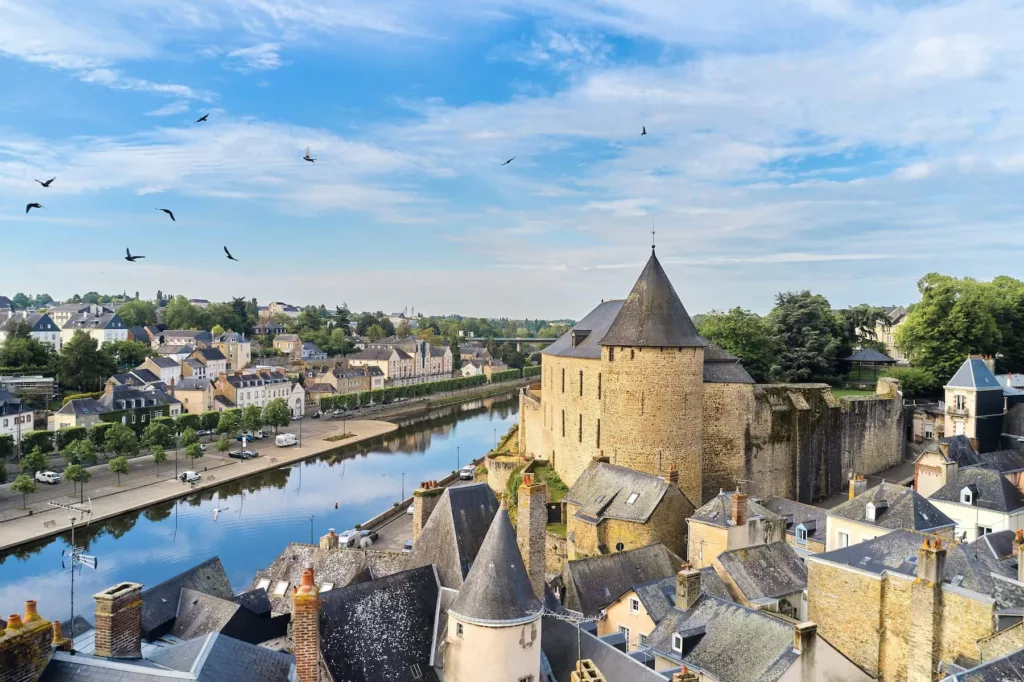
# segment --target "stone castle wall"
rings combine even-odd
[[[608,427],[600,423],[606,378],[601,371],[601,362],[596,359],[588,359],[545,356],[542,365],[542,386],[543,404],[541,414],[543,434],[541,440],[545,448],[543,458],[551,460],[556,471],[565,483],[571,486],[589,463],[605,449],[604,434]],[[602,430],[602,442],[598,442],[598,429]],[[527,439],[533,442],[537,441],[528,434]],[[600,383],[602,396],[597,398]]]

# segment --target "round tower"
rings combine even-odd
[[[679,486],[694,505],[702,503],[703,372],[705,340],[701,338],[651,247],[652,254],[639,278],[601,341],[601,366],[605,384],[601,404],[602,425],[605,436],[602,445],[603,454],[614,464],[658,475],[676,467],[679,477]]]
[[[541,630],[542,607],[533,590],[517,544],[516,533],[511,524],[504,502],[502,502],[459,593],[449,609],[444,660],[445,682],[520,682],[524,679],[540,680]]]

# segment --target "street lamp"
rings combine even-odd
[[[314,515],[310,515],[310,545],[314,544],[313,539],[314,541],[314,532],[313,527]]]
[[[460,455],[460,446],[457,446],[457,470],[461,468]]]

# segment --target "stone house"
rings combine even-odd
[[[688,560],[695,568],[700,569],[711,566],[720,553],[751,546],[785,541],[786,520],[739,492],[721,492],[686,519],[688,526]]]
[[[350,359],[359,358],[374,350],[396,350],[401,361],[396,368],[397,372],[388,375],[388,382],[412,383],[412,380],[421,380],[429,378],[451,378],[453,359],[451,349],[447,346],[437,346],[425,340],[410,336],[405,338],[391,337],[370,343],[365,350],[360,353],[350,357]]]
[[[981,466],[976,466],[958,470],[943,487],[933,493],[927,500],[956,523],[955,536],[959,542],[971,542],[984,535],[1003,530],[1015,531],[1024,528],[1024,494],[999,471]]]
[[[24,404],[22,400],[8,391],[0,389],[0,436],[10,436],[16,446],[20,444],[22,433],[34,430],[34,412]]]
[[[322,361],[327,359],[327,354],[322,350],[313,342],[303,342],[301,348],[301,358],[305,361]]]
[[[999,449],[1000,437],[1003,430],[1003,417],[1005,410],[1005,400],[1004,391],[1016,392],[1016,389],[1006,388],[993,375],[994,359],[987,356],[969,356],[944,387],[946,412],[944,434],[949,435],[967,435],[978,452],[987,452]]]
[[[908,530],[898,530],[859,544],[806,558],[808,577],[808,617],[818,624],[819,632],[861,668],[883,682],[931,682],[938,666],[965,661],[977,661],[981,641],[994,648],[1002,638],[1015,636],[1008,626],[1019,619],[1024,602],[1024,587],[1016,566],[993,560],[990,555],[967,544],[947,544],[943,539]],[[1017,613],[1011,622],[1003,617],[1004,613]]]
[[[165,344],[170,345],[190,345],[196,348],[210,348],[213,343],[213,336],[210,331],[200,330],[164,330],[159,333],[157,345]]]
[[[884,315],[876,323],[873,335],[874,340],[882,342],[885,346],[887,355],[902,365],[910,364],[906,355],[896,348],[895,342],[897,330],[906,319],[908,312],[907,308],[903,306],[882,306]]]
[[[155,354],[160,356],[169,357],[177,362],[182,363],[192,355],[195,350],[195,346],[188,344],[181,345],[163,344],[155,348]]]
[[[147,358],[139,367],[139,369],[147,369],[152,372],[163,382],[167,384],[180,379],[182,374],[182,370],[181,363],[171,358],[158,355],[154,355]]]
[[[945,404],[940,402],[921,405],[914,405],[912,423],[913,441],[918,444],[924,443],[940,439],[945,436]]]
[[[773,497],[758,502],[765,508],[783,518],[786,524],[785,539],[800,557],[825,551],[827,522],[826,510],[779,497]]]
[[[198,347],[189,358],[197,360],[205,365],[207,369],[207,377],[211,379],[223,374],[227,373],[227,359],[219,349],[211,347]]]
[[[336,366],[319,377],[318,381],[332,386],[336,393],[341,394],[356,393],[372,389],[371,370],[381,371],[377,366],[359,366],[346,369]]]
[[[387,382],[394,382],[413,377],[413,360],[411,356],[400,348],[377,346],[371,346],[360,352],[346,357],[346,361],[350,368],[369,367],[374,367],[381,371]]]
[[[273,344],[274,348],[293,361],[297,361],[301,360],[302,348],[302,342],[299,336],[295,334],[286,333],[277,335],[274,339]]]
[[[127,328],[116,313],[107,311],[99,314],[83,313],[71,317],[61,328],[61,347],[71,341],[75,334],[81,332],[95,339],[99,346],[116,341],[128,341],[128,332]]]
[[[192,414],[199,414],[214,410],[214,390],[213,385],[207,378],[185,377],[170,386],[170,393],[181,402],[183,411]]]
[[[714,569],[728,590],[731,600],[744,606],[769,613],[776,613],[796,621],[807,620],[804,593],[807,586],[807,572],[801,559],[786,541],[763,544],[722,552],[714,561]]]
[[[54,414],[53,425],[54,431],[67,427],[80,426],[89,427],[101,422],[118,422],[132,427],[137,433],[141,433],[154,418],[165,416],[178,417],[183,409],[180,401],[155,386],[114,385],[107,383],[103,395],[96,399],[88,398],[71,400]]]
[[[250,365],[252,354],[252,343],[241,334],[236,332],[226,332],[213,339],[212,343],[213,347],[218,349],[227,359],[227,371],[232,371],[244,369]]]
[[[850,499],[827,512],[827,527],[826,550],[831,551],[869,540],[897,530],[913,530],[938,536],[948,541],[954,541],[955,522],[913,489],[883,481],[877,487],[864,491],[867,482],[861,477],[853,477],[850,487]]]
[[[230,374],[222,374],[217,377],[214,384],[215,396],[220,396],[230,402],[231,406],[243,408],[249,405],[255,405],[261,408],[274,399],[284,399],[294,414],[295,409],[292,383],[283,372],[264,370],[257,372],[234,372]],[[304,402],[304,392],[301,397],[300,411]]]
[[[966,435],[960,435],[941,439],[925,448],[915,461],[914,470],[914,489],[927,498],[935,491],[942,487],[959,468],[970,466],[980,463],[981,459]]]
[[[659,542],[678,555],[686,550],[686,526],[680,521],[693,513],[694,507],[678,487],[678,474],[673,471],[661,477],[602,462],[593,462],[580,476],[564,497],[567,523],[567,555],[570,559],[635,549]]]
[[[182,378],[191,378],[211,380],[213,378],[210,374],[209,369],[203,362],[196,358],[190,357],[181,362]]]
[[[59,328],[63,328],[66,323],[73,317],[84,314],[96,316],[108,313],[113,313],[114,310],[99,304],[77,303],[71,303],[47,308],[46,313]]]

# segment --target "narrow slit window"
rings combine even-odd
[[[614,361],[614,347],[609,347],[609,362]]]
[[[645,412],[645,394],[642,393],[641,398],[641,405],[640,403],[641,411],[641,416],[643,416]]]
[[[578,430],[578,442],[582,442],[582,414],[579,415]]]
[[[579,373],[579,394],[582,398],[583,394],[583,373],[581,370]]]
[[[565,435],[565,411],[563,410],[561,411],[562,431],[562,436],[564,439]]]
[[[600,372],[598,376],[597,391],[597,397],[599,401],[601,399],[602,391],[602,376]]]
[[[596,425],[596,447],[600,449],[601,443],[601,423],[599,418]]]
[[[561,390],[563,394],[565,391],[565,370],[566,369],[562,368],[561,375]]]

